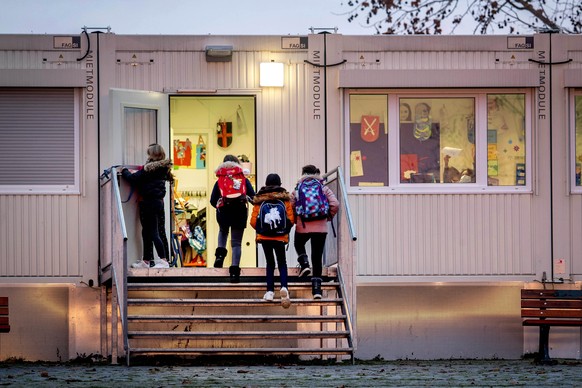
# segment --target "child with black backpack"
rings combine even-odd
[[[280,288],[281,306],[288,309],[291,304],[287,278],[288,276],[285,247],[289,240],[289,234],[294,222],[294,214],[290,195],[281,185],[281,180],[278,174],[271,173],[267,176],[264,187],[259,190],[253,201],[253,209],[250,224],[257,232],[256,242],[262,245],[266,260],[266,275],[267,291],[262,299],[272,301],[274,297],[274,284],[275,256],[279,270],[281,289]]]
[[[302,168],[302,176],[299,180],[293,193],[294,209],[296,216],[296,226],[294,238],[294,246],[297,253],[300,270],[299,277],[308,277],[311,273],[306,248],[307,241],[311,241],[311,250],[313,271],[312,282],[312,293],[314,299],[322,299],[321,284],[322,280],[323,254],[327,233],[327,222],[333,218],[339,209],[339,202],[330,188],[324,185],[320,175],[320,171],[315,165],[307,165]]]
[[[226,247],[229,231],[231,234],[232,263],[229,269],[231,283],[238,283],[240,279],[240,262],[242,250],[242,240],[248,217],[248,198],[253,198],[255,193],[251,183],[244,175],[238,158],[233,155],[226,155],[215,171],[218,179],[213,188],[210,200],[211,205],[216,208],[216,217],[219,225],[218,242],[215,257],[214,268],[222,268],[224,260],[228,252]]]

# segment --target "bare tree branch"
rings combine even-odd
[[[350,8],[348,22],[356,21],[361,14],[365,19],[365,25],[373,27],[377,33],[392,34],[433,34],[452,33],[463,27],[482,34],[508,31],[512,33],[530,33],[537,29],[548,28],[565,33],[582,33],[582,2],[577,0],[405,0],[348,0],[347,4]]]

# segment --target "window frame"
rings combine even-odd
[[[0,185],[0,195],[41,195],[45,194],[52,195],[56,194],[69,195],[80,195],[80,148],[81,126],[80,113],[82,96],[82,88],[68,87],[64,89],[72,89],[73,93],[73,105],[72,109],[73,115],[73,149],[74,167],[73,165],[74,177],[73,184],[51,184],[35,185],[31,183],[15,185]],[[49,87],[53,89],[63,89],[56,87]]]
[[[576,182],[576,97],[582,98],[582,89],[577,88],[571,90],[568,102],[569,106],[568,111],[569,112],[568,117],[570,131],[570,156],[569,154],[570,171],[569,175],[570,179],[570,194],[582,194],[582,185],[577,187]]]
[[[529,194],[533,192],[533,162],[532,153],[534,149],[533,144],[534,126],[533,115],[533,90],[529,88],[496,88],[478,89],[474,91],[465,89],[362,89],[355,88],[344,90],[344,130],[346,174],[347,190],[349,194],[472,194],[511,193]],[[477,145],[475,160],[476,170],[486,172],[477,174],[475,183],[454,184],[448,183],[400,183],[400,145],[399,130],[393,130],[399,127],[399,102],[401,98],[423,99],[448,98],[473,98],[475,102],[475,140]],[[487,97],[491,94],[524,94],[525,103],[525,148],[526,182],[525,186],[488,186],[487,181]],[[350,155],[351,151],[350,134],[350,98],[352,94],[381,95],[386,95],[388,102],[387,112],[388,120],[388,186],[352,186],[350,176]]]

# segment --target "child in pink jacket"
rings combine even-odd
[[[298,261],[301,268],[299,277],[308,277],[311,273],[308,257],[306,251],[306,243],[311,240],[311,262],[313,267],[312,286],[313,299],[319,299],[322,297],[321,286],[322,279],[323,255],[327,233],[327,222],[331,220],[336,214],[339,208],[339,202],[330,188],[323,184],[323,192],[329,204],[329,210],[327,218],[312,220],[304,220],[297,216],[296,227],[294,238],[294,246],[298,256]],[[303,180],[315,178],[321,181],[320,171],[315,165],[307,165],[302,168],[302,176],[299,180],[293,195],[294,203],[299,196],[297,189]]]

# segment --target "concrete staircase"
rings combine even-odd
[[[130,270],[127,286],[127,317],[128,363],[131,356],[146,355],[200,356],[207,355],[241,355],[281,356],[296,355],[306,358],[318,358],[353,359],[352,333],[341,285],[333,268],[326,269],[322,283],[323,299],[313,300],[311,293],[311,283],[296,278],[297,269],[290,269],[289,289],[292,303],[289,309],[282,308],[276,283],[275,301],[269,302],[262,299],[266,289],[264,281],[264,268],[243,269],[240,284],[228,283],[227,269],[195,269],[170,269]]]

